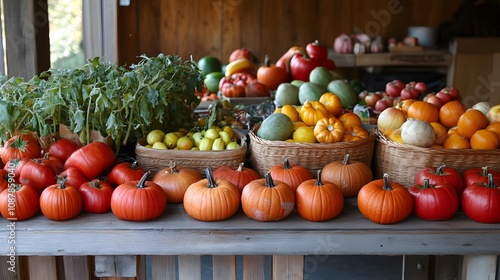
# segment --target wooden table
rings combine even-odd
[[[83,213],[69,221],[51,221],[40,214],[29,220],[15,223],[15,256],[135,256],[139,255],[164,256],[189,256],[212,255],[224,259],[228,256],[243,255],[248,257],[271,255],[277,257],[276,262],[283,256],[288,267],[292,261],[300,270],[304,255],[403,255],[407,256],[448,255],[465,255],[463,279],[467,279],[467,273],[496,273],[496,255],[500,254],[500,224],[483,224],[472,221],[461,212],[448,221],[425,221],[413,216],[397,224],[391,225],[380,225],[372,222],[361,215],[354,199],[348,199],[341,215],[332,220],[318,223],[307,221],[294,212],[284,220],[275,222],[257,222],[246,217],[242,211],[225,221],[213,222],[205,222],[197,221],[188,216],[181,205],[169,205],[166,212],[160,218],[146,222],[130,222],[117,219],[111,212],[104,214],[95,214]],[[8,257],[9,251],[8,237],[11,231],[8,227],[9,221],[4,220],[4,226],[0,227],[2,255]],[[485,257],[489,263],[494,259],[494,267],[490,264],[485,268]],[[470,261],[478,258],[483,261]]]

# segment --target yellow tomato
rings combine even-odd
[[[314,128],[310,126],[302,126],[293,132],[293,140],[296,142],[314,143],[318,142],[317,141],[314,135]]]

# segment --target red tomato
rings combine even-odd
[[[50,154],[58,157],[64,161],[75,151],[80,148],[79,144],[69,139],[65,138],[61,138],[52,143],[49,147],[48,152]]]
[[[309,81],[309,76],[311,71],[322,64],[322,61],[315,58],[309,58],[300,53],[297,53],[292,56],[290,63],[290,73],[293,80]]]
[[[114,187],[118,187],[117,186],[131,181],[135,181],[140,180],[143,175],[144,175],[145,171],[144,169],[138,166],[138,162],[134,160],[132,163],[128,162],[122,162],[115,165],[107,176],[107,182]]]
[[[426,93],[428,89],[428,87],[426,83],[422,82],[417,82],[414,87],[417,90],[421,93]]]
[[[415,184],[424,185],[424,179],[428,177],[430,185],[436,185],[449,184],[456,190],[459,197],[460,197],[463,191],[464,187],[463,179],[460,173],[455,169],[446,165],[442,165],[438,167],[427,167],[420,170],[416,177]]]
[[[403,99],[416,99],[419,97],[420,93],[414,86],[410,85],[407,84],[401,91],[400,94]],[[404,96],[402,95],[409,96],[409,98],[402,97]]]
[[[333,60],[329,59],[327,59],[323,61],[322,66],[331,71],[336,69],[336,64]]]
[[[65,162],[64,169],[71,167],[76,167],[90,180],[94,179],[106,171],[114,165],[116,158],[115,153],[111,147],[106,144],[102,142],[93,142],[86,145],[74,152]]]
[[[245,88],[246,87],[237,85],[230,83],[225,83],[221,89],[222,94],[226,97],[244,97],[245,95]]]
[[[409,191],[413,198],[413,213],[418,217],[425,220],[448,220],[458,211],[459,203],[459,198],[454,188],[450,185],[446,183],[435,185],[429,184],[429,179],[424,177],[424,185],[416,184],[410,187]]]
[[[74,167],[69,167],[59,174],[59,177],[63,177],[67,178],[65,183],[66,185],[78,187],[85,183],[89,181],[89,179],[85,177],[85,175],[78,168]]]
[[[321,61],[325,61],[328,57],[328,49],[325,47],[320,45],[318,41],[314,41],[306,45],[306,51],[309,56],[309,57],[317,59]]]
[[[8,188],[9,184],[9,175],[8,171],[4,169],[0,169],[0,192]],[[14,183],[14,179],[13,177],[10,179],[12,183]]]
[[[41,159],[30,159],[24,166],[21,171],[19,181],[23,184],[32,186],[40,192],[49,186],[56,183],[56,175],[52,169],[53,168]]]
[[[471,219],[477,222],[484,223],[500,223],[500,190],[493,182],[493,176],[490,172],[487,183],[476,183],[469,186],[464,190],[461,203],[464,213]]]
[[[405,88],[405,84],[402,81],[398,80],[394,80],[392,81],[387,83],[385,88],[385,92],[389,95],[395,97],[399,96],[401,95],[401,91]]]
[[[11,159],[30,158],[38,158],[41,154],[41,148],[37,140],[30,134],[21,133],[12,137],[5,142],[3,149],[1,153],[2,162],[5,164]]]
[[[47,153],[41,158],[38,159],[42,161],[51,168],[56,175],[60,173],[64,170],[64,161],[60,158],[56,156]]]
[[[493,174],[493,176],[494,184],[499,185],[500,185],[500,172],[498,171],[492,170],[485,166],[486,167],[478,168],[471,168],[465,171],[463,175],[463,178],[465,187],[466,187],[475,183],[487,183],[488,179],[488,175],[489,173]]]
[[[97,179],[95,179],[89,182],[86,182],[79,187],[79,188],[83,198],[83,207],[84,211],[94,213],[103,213],[107,212],[110,208],[111,201],[111,197],[113,192],[113,188],[108,182]]]
[[[38,212],[40,208],[39,203],[39,198],[40,196],[37,190],[32,187],[28,185],[18,184],[13,184],[10,188],[5,190],[0,193],[0,211],[2,216],[7,219],[10,219],[14,218],[18,221],[26,220],[34,216]],[[12,201],[15,201],[15,207],[11,207]]]
[[[20,174],[24,166],[30,159],[26,158],[21,158],[23,159],[12,159],[8,161],[5,165],[3,169],[10,173],[13,173],[14,175],[14,180],[15,182],[19,182],[19,180]]]

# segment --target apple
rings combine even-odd
[[[417,82],[414,86],[414,88],[420,92],[421,93],[426,93],[428,89],[428,87],[426,83],[422,82]]]
[[[413,96],[411,92],[405,88],[401,91],[401,95],[400,96],[402,100],[413,99]]]
[[[381,99],[377,101],[375,105],[374,110],[375,111],[379,113],[390,107],[387,101],[388,100]]]
[[[375,103],[376,105],[377,101],[381,100],[383,96],[379,93],[373,93],[371,92],[366,95],[364,99],[368,107],[373,109],[374,107],[375,109]]]
[[[440,99],[441,100],[443,104],[445,104],[455,99],[450,95],[449,95],[447,91],[444,91],[442,90],[436,93],[436,97]]]
[[[395,97],[400,96],[401,91],[405,88],[405,84],[401,81],[397,79],[387,83],[385,88],[385,92],[389,95]]]
[[[443,103],[435,94],[431,93],[430,93],[428,94],[427,94],[423,101],[427,102],[428,103],[432,104],[438,108],[439,110],[443,104]]]
[[[500,104],[499,104],[492,106],[488,111],[488,112],[486,116],[490,124],[491,123],[496,122],[500,122]]]
[[[233,141],[229,143],[226,146],[226,150],[238,149],[239,148],[239,144],[236,142]]]

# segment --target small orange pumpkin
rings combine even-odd
[[[422,101],[418,100],[418,101],[413,102],[408,109],[408,118],[412,118],[428,122],[429,123],[434,122],[438,122],[439,120],[439,109],[434,105],[427,102]]]
[[[319,100],[319,102],[323,104],[333,117],[334,116],[339,116],[342,111],[342,103],[340,98],[335,94],[331,92],[327,92],[323,94],[322,94]]]
[[[285,183],[292,188],[294,192],[302,182],[313,178],[313,177],[309,170],[302,166],[297,164],[291,165],[287,157],[285,155],[282,165],[280,164],[274,166],[269,169],[269,172],[274,179],[281,181]]]
[[[350,161],[350,154],[346,154],[343,161],[334,161],[324,166],[322,170],[322,180],[330,182],[336,185],[341,191],[344,197],[349,197],[356,196],[361,188],[366,184],[372,180],[372,172],[370,167],[361,161]]]
[[[475,132],[472,136],[470,140],[470,145],[472,149],[496,149],[500,146],[500,141],[498,137],[495,132],[485,129],[480,129]]]
[[[192,184],[202,179],[201,175],[196,169],[185,167],[178,167],[174,161],[171,161],[169,167],[164,168],[158,171],[153,177],[151,181],[155,183],[161,187],[164,191],[167,196],[168,202],[174,204],[178,203],[182,203],[185,193],[188,187]]]
[[[445,139],[442,144],[443,148],[450,149],[469,149],[470,147],[470,141],[465,138],[457,133],[451,133],[453,134],[448,134],[448,135]]]
[[[234,169],[232,167],[225,165],[219,167],[213,171],[214,178],[216,179],[218,178],[227,180],[234,184],[238,189],[241,193],[245,185],[254,180],[260,179],[260,175],[254,170],[250,168],[244,166],[244,162],[239,164],[238,168]]]
[[[457,130],[460,135],[469,140],[476,131],[482,129],[486,128],[488,125],[488,120],[484,114],[480,111],[476,109],[470,109],[463,113],[460,117],[457,124]]]
[[[250,218],[259,221],[275,221],[283,219],[290,215],[294,208],[295,204],[295,191],[284,182],[277,180],[273,180],[271,173],[269,172],[265,174],[265,178],[252,181],[245,186],[241,195],[241,203],[243,212]]]
[[[344,135],[345,129],[343,123],[335,117],[331,117],[329,118],[323,118],[317,121],[314,127],[314,135],[317,141],[321,143],[332,143],[342,141]]]
[[[317,101],[308,101],[301,107],[300,112],[300,116],[302,120],[306,125],[310,126],[314,126],[319,119],[331,117],[331,115],[326,108],[321,102]]]
[[[296,204],[297,212],[304,218],[310,221],[316,222],[329,220],[338,216],[344,208],[344,197],[338,186],[330,182],[324,181],[322,182],[321,170],[318,170],[316,179],[312,179],[305,181],[299,185],[296,191]]]
[[[435,145],[441,145],[447,137],[448,131],[444,125],[440,123],[436,122],[431,122],[433,123],[430,123],[434,130],[436,136],[434,142]]]
[[[343,124],[346,130],[347,131],[351,131],[356,127],[361,127],[362,123],[361,118],[356,114],[351,112],[347,112],[340,115],[339,119]]]
[[[359,192],[357,198],[358,207],[363,216],[378,224],[392,224],[397,223],[407,218],[412,213],[413,207],[413,198],[406,187],[396,182],[389,180],[389,176],[387,173],[383,175],[383,179],[378,179],[370,182],[363,186]]]
[[[345,132],[343,137],[342,141],[358,141],[364,139],[366,139],[369,135],[368,131],[366,130],[362,127],[354,127],[352,130],[352,131]]]
[[[256,76],[258,81],[266,85],[269,89],[276,90],[281,83],[289,82],[290,77],[286,69],[270,64],[270,60],[268,55],[265,56],[264,64],[258,68]]]
[[[466,111],[466,107],[463,105],[461,101],[457,100],[453,100],[444,104],[439,110],[439,122],[445,126],[448,127],[452,127],[456,126],[461,115]]]

